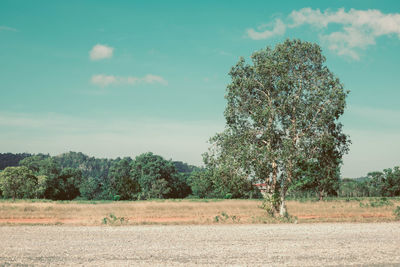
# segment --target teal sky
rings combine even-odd
[[[13,1],[1,0],[0,6],[0,152],[22,152],[58,154],[72,150],[100,157],[134,156],[149,151],[174,159],[201,165],[201,156],[208,148],[207,139],[224,127],[225,88],[229,82],[228,71],[241,55],[247,59],[253,52],[289,38],[298,38],[320,44],[327,59],[327,66],[338,76],[350,93],[346,112],[342,119],[346,133],[350,135],[353,143],[342,167],[343,177],[360,177],[372,171],[400,165],[400,1],[281,1],[273,3],[262,1]]]

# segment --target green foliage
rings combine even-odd
[[[80,152],[68,152],[55,157],[54,158],[59,164],[61,168],[70,168],[79,169],[82,173],[82,190],[81,194],[88,199],[110,199],[110,194],[108,186],[108,177],[111,166],[115,161],[122,160],[118,158],[116,160],[90,157]]]
[[[80,194],[79,188],[81,183],[82,177],[81,171],[76,169],[70,168],[65,168],[63,169],[62,169],[57,179],[58,185],[57,183],[58,192],[56,196],[55,194],[55,198],[61,200],[71,200],[79,196]]]
[[[139,183],[141,191],[140,193],[141,199],[162,198],[177,197],[175,196],[179,193],[173,190],[174,184],[179,183],[177,180],[177,172],[173,163],[162,158],[162,157],[149,152],[149,153],[142,154],[136,157],[132,164],[131,175],[133,179]]]
[[[75,152],[69,152],[53,157],[43,154],[32,155],[24,154],[0,154],[0,164],[11,164],[9,159],[18,160],[20,165],[26,167],[37,179],[37,183],[31,197],[59,200],[67,200],[79,197],[90,200],[100,199],[117,200],[129,200],[159,198],[184,198],[192,193],[189,181],[190,174],[195,170],[200,170],[200,168],[178,161],[176,162],[168,161],[159,156],[150,153],[146,153],[139,156],[134,161],[130,158],[104,159],[99,159]],[[0,197],[4,195],[0,187]],[[137,171],[132,169],[138,167]]]
[[[368,178],[370,178],[370,183],[380,195],[385,196],[391,197],[396,196],[400,196],[400,167],[397,166],[392,169],[388,168],[388,169],[383,170],[383,172],[373,172],[368,174]]]
[[[321,200],[325,197],[330,196],[337,196],[340,184],[340,166],[341,162],[338,157],[330,155],[335,153],[335,148],[332,142],[323,143],[323,141],[320,145],[320,153],[317,160],[311,161],[304,161],[299,163],[299,168],[296,175],[297,175],[298,179],[294,180],[292,184],[289,188],[289,195],[293,192],[312,192],[317,194],[319,199]]]
[[[38,182],[36,190],[36,197],[39,198],[43,198],[45,197],[45,193],[47,188],[48,177],[44,175],[38,175],[37,178]]]
[[[223,212],[219,213],[221,214],[214,217],[214,222],[218,223],[219,222],[223,222],[232,221],[234,223],[238,223],[240,222],[240,218],[236,216],[233,215],[233,216],[228,215],[227,213],[223,211]]]
[[[400,171],[399,167],[394,167],[393,169],[389,168],[384,170],[381,172],[377,171],[368,173],[367,177],[365,177],[358,179],[343,179],[340,184],[340,188],[339,193],[340,196],[355,197],[365,196],[376,197],[382,196],[385,197],[389,197],[400,196]]]
[[[173,198],[185,198],[191,194],[192,190],[189,184],[190,174],[188,173],[175,173],[172,180],[171,187],[171,192],[169,196]]]
[[[104,183],[107,179],[109,170],[112,164],[116,160],[93,158],[95,157],[90,157],[80,152],[68,152],[55,157],[54,158],[59,164],[61,168],[73,168],[81,170],[83,177],[91,177],[96,179],[100,183]]]
[[[128,200],[137,199],[140,189],[138,180],[134,177],[131,176],[132,160],[131,158],[123,158],[125,159],[115,161],[110,168],[108,178],[108,189],[111,196],[119,195],[121,200]]]
[[[8,167],[3,170],[0,174],[0,186],[2,193],[5,198],[13,198],[13,200],[16,198],[35,198],[37,190],[38,180],[28,168],[24,166],[18,167]]]
[[[39,173],[40,171],[44,172],[42,170],[45,165],[46,160],[50,158],[50,156],[48,155],[42,154],[39,154],[28,157],[27,157],[20,161],[19,164],[21,166],[25,166],[33,172],[35,173]]]
[[[190,177],[189,176],[189,181],[192,191],[193,196],[195,196],[201,198],[207,198],[212,197],[213,193],[213,184],[212,177],[210,171],[198,171],[193,173],[192,173]]]
[[[101,193],[101,185],[96,178],[91,177],[87,177],[89,178],[83,180],[81,184],[79,189],[80,191],[80,195],[84,198],[89,200],[98,199],[98,197]]]
[[[232,194],[231,193],[227,193],[224,198],[225,199],[232,199]]]
[[[24,166],[30,170],[35,176],[40,177],[37,197],[43,197],[55,200],[71,200],[80,195],[79,189],[82,178],[80,170],[69,168],[62,169],[56,160],[46,155],[40,154],[23,159],[20,163],[20,165]]]

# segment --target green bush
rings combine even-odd
[[[106,225],[122,225],[128,223],[128,219],[127,219],[124,217],[117,217],[112,213],[102,219],[102,223]]]
[[[221,214],[214,217],[214,222],[225,222],[229,220],[229,218],[233,222],[235,223],[240,222],[240,218],[236,216],[233,215],[233,216],[228,215],[225,211],[221,212]]]
[[[224,198],[225,199],[232,199],[232,194],[231,193],[227,193]]]

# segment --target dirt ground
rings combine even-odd
[[[400,223],[340,223],[306,224],[232,225],[219,225],[119,226],[115,227],[105,226],[4,226],[0,227],[0,265],[53,265],[126,266],[130,265],[141,266],[154,266],[229,265],[251,266],[280,265],[304,266],[317,265],[400,265]]]

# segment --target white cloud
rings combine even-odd
[[[283,34],[286,28],[296,28],[305,25],[311,25],[320,32],[319,36],[323,44],[333,51],[340,55],[348,56],[356,60],[359,60],[359,51],[364,49],[376,43],[376,38],[385,35],[393,35],[400,38],[400,13],[385,14],[378,10],[361,10],[351,9],[348,11],[342,8],[336,11],[326,10],[322,12],[318,9],[305,8],[292,11],[286,20],[286,24],[280,20],[276,20],[274,29],[271,31],[257,32],[252,29],[247,31],[248,35],[253,39],[257,40],[262,39],[266,39],[278,34]],[[340,25],[340,30],[328,33],[330,24]]]
[[[91,79],[91,83],[97,85],[98,85],[102,87],[109,86],[107,85],[113,84],[117,82],[117,80],[115,76],[109,75],[100,74],[98,75],[93,75]]]
[[[139,81],[141,81],[145,83],[149,83],[151,84],[155,83],[159,83],[163,85],[167,85],[168,83],[165,79],[159,76],[154,75],[150,74],[148,74]]]
[[[318,9],[304,8],[298,11],[293,11],[289,16],[293,22],[289,27],[297,27],[306,24],[310,24],[314,26],[322,28],[327,26],[332,23],[346,25],[355,28],[362,28],[364,27],[376,36],[395,33],[400,36],[400,13],[388,14],[384,14],[378,10],[361,10],[351,9],[347,12],[342,8],[335,12],[328,10],[322,12]]]
[[[251,28],[247,30],[247,34],[251,39],[256,40],[267,39],[277,35],[282,35],[284,34],[286,29],[286,25],[279,19],[277,19],[272,30],[267,30],[259,32]],[[259,27],[259,30],[265,27],[265,25],[261,25],[263,26]]]
[[[16,29],[11,27],[5,26],[0,26],[0,31],[12,31],[16,32],[18,30]]]
[[[90,59],[94,61],[103,59],[110,58],[113,56],[113,50],[115,49],[106,45],[105,45],[98,44],[94,46],[89,53],[90,57]]]
[[[163,77],[151,74],[148,74],[141,78],[140,77],[126,76],[117,76],[101,74],[97,74],[99,75],[93,75],[91,78],[91,83],[95,85],[97,85],[101,87],[105,87],[111,85],[126,85],[133,86],[140,83],[143,84],[155,84],[157,83],[163,85],[168,85],[168,83]]]

